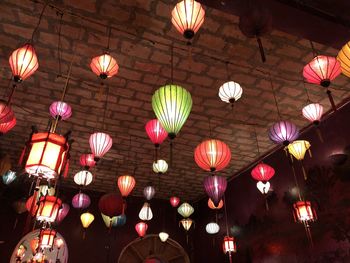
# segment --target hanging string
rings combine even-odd
[[[273,93],[274,100],[276,107],[278,115],[280,120],[282,119],[281,116],[280,111],[279,109],[277,100],[273,84],[272,78],[270,73],[268,73],[270,81],[272,93]]]
[[[106,52],[109,52],[110,46],[110,41],[112,29],[111,27],[108,27],[108,36],[107,45]]]
[[[174,57],[173,59],[174,55],[173,51],[174,47],[172,43],[171,48],[171,84],[174,84],[174,77],[173,79],[174,73],[173,75],[174,67]]]
[[[37,31],[39,27],[44,13],[47,6],[48,6],[49,2],[50,1],[46,1],[44,4],[43,8],[39,16],[39,18],[37,24],[32,33],[32,34],[31,38],[29,42],[32,43],[34,38],[35,34]]]
[[[102,128],[104,131],[105,127],[105,119],[107,111],[108,102],[109,98],[109,91],[110,93],[109,85],[107,85],[107,89],[106,98],[104,111],[103,115],[102,124]]]
[[[61,75],[62,75],[61,60],[61,32],[62,28],[63,18],[64,13],[62,12],[57,11],[57,15],[60,15],[60,20],[58,30],[57,54],[58,58],[58,72],[59,72],[57,77]]]
[[[208,118],[209,132],[209,137],[212,138],[214,138],[212,136],[212,132],[211,121],[209,117]]]
[[[313,43],[311,40],[309,40],[311,48],[312,48],[313,56],[316,57],[318,55]]]
[[[228,220],[227,213],[226,200],[226,196],[225,193],[223,198],[224,200],[224,209],[225,215],[226,231],[226,235],[229,236]]]
[[[303,86],[307,96],[307,103],[311,103],[310,97],[309,94],[308,89],[306,87],[304,79],[303,82],[302,80]]]
[[[260,156],[260,150],[259,146],[258,135],[255,127],[252,128],[254,128],[254,132],[256,140],[256,144],[258,156]]]

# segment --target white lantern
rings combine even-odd
[[[218,224],[214,222],[211,222],[207,224],[206,227],[206,232],[209,234],[215,234],[219,232],[220,228]]]
[[[218,94],[221,100],[227,103],[231,103],[232,104],[236,101],[241,98],[243,91],[243,90],[239,84],[233,81],[231,81],[224,83],[219,89],[219,94]]]
[[[166,242],[169,236],[169,234],[165,232],[160,232],[159,235],[159,237],[162,242]]]
[[[153,214],[149,203],[147,202],[145,202],[139,213],[139,218],[144,221],[148,221],[152,219],[153,218]]]
[[[153,162],[153,170],[155,173],[162,174],[166,173],[168,169],[168,165],[166,161],[161,159],[160,159],[155,162]]]
[[[75,174],[74,179],[74,181],[77,185],[82,186],[86,186],[90,184],[91,184],[92,180],[93,180],[93,176],[91,172],[87,170],[83,170]]]
[[[263,194],[267,194],[270,188],[270,183],[268,181],[265,183],[264,183],[260,181],[257,183],[257,187],[259,191]]]

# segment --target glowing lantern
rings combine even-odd
[[[125,205],[123,198],[119,194],[115,193],[110,193],[103,195],[100,199],[98,205],[100,212],[110,217],[118,216],[124,213]]]
[[[62,203],[60,199],[55,196],[44,196],[39,199],[39,206],[37,211],[36,218],[38,221],[51,222],[51,223],[55,221]]]
[[[162,243],[166,242],[169,236],[169,234],[165,232],[161,232],[159,233],[159,237],[161,241],[162,242],[164,242]]]
[[[317,126],[319,124],[322,117],[323,111],[323,106],[317,103],[311,103],[307,105],[302,109],[302,113],[304,117],[315,125]]]
[[[144,197],[147,198],[145,199],[149,201],[154,197],[155,193],[155,188],[151,185],[149,185],[145,187],[143,191]]]
[[[212,223],[208,223],[206,226],[206,232],[209,234],[215,234],[219,232],[220,230],[220,228],[218,224],[214,222],[210,222]]]
[[[58,213],[56,220],[57,223],[59,223],[63,221],[63,220],[67,215],[70,209],[70,206],[68,204],[64,203],[63,203],[61,208]]]
[[[2,123],[1,121],[0,126],[0,136],[5,134],[13,128],[16,124],[16,119],[14,116],[13,119],[7,122]]]
[[[16,254],[16,260],[17,258],[16,262],[19,262],[17,261],[21,262],[21,261],[25,255],[25,253],[27,249],[22,243],[18,248]]]
[[[225,254],[230,253],[235,253],[237,250],[236,243],[234,238],[229,236],[225,236],[223,242],[223,251]]]
[[[39,238],[37,237],[35,238],[34,238],[30,241],[30,245],[33,256],[34,255],[37,253],[37,250],[39,246]]]
[[[311,145],[308,141],[304,140],[297,140],[292,143],[288,145],[287,150],[288,148],[289,153],[293,155],[295,159],[299,160],[303,160],[307,151],[310,149]]]
[[[204,22],[205,12],[200,3],[193,0],[183,0],[177,4],[172,11],[172,23],[179,32],[187,39],[192,39],[203,23]]]
[[[177,210],[180,215],[185,218],[187,218],[191,216],[194,212],[194,208],[189,204],[185,202],[180,205]]]
[[[14,117],[14,113],[11,108],[6,101],[2,100],[0,100],[0,124],[6,123],[11,121]]]
[[[147,202],[145,202],[139,213],[139,218],[144,221],[148,221],[152,219],[153,218],[153,214],[149,203]]]
[[[79,162],[80,160],[80,165],[84,167],[84,169],[88,170],[88,169],[92,168],[96,165],[96,161],[94,159],[94,155],[92,154],[82,154],[80,157]]]
[[[93,177],[92,173],[87,170],[82,170],[84,171],[80,171],[74,175],[74,181],[77,185],[82,186],[86,186],[92,183]]]
[[[43,229],[40,231],[39,242],[39,247],[43,249],[48,248],[52,248],[53,244],[54,244],[54,240],[56,236],[56,231],[48,228],[49,229]]]
[[[286,146],[291,142],[295,140],[299,135],[299,130],[293,123],[286,121],[281,121],[276,123],[270,128],[269,133],[269,138],[274,142],[278,144],[282,144]]]
[[[224,83],[219,89],[219,95],[220,99],[224,102],[229,103],[233,106],[234,102],[241,98],[243,91],[240,85],[237,83],[233,81],[231,81]]]
[[[89,142],[91,150],[95,157],[94,157],[96,162],[97,161],[101,158],[109,151],[112,146],[112,139],[108,134],[100,132],[96,132],[90,136]]]
[[[190,227],[191,228],[193,221],[193,220],[189,218],[185,218],[185,219],[180,220],[180,222],[183,227],[186,231],[189,231]]]
[[[81,214],[81,216],[80,217],[83,228],[85,228],[85,229],[89,227],[94,220],[94,215],[88,212]]]
[[[192,106],[192,101],[191,94],[185,89],[180,86],[174,85],[166,85],[161,87],[153,94],[152,99],[152,107],[155,114],[162,126],[168,133],[169,139],[174,139],[184,124],[188,117],[190,113]]]
[[[24,46],[13,51],[9,59],[9,62],[15,82],[20,82],[24,80],[30,76],[39,68],[38,59],[36,55],[34,47],[30,44],[25,44]]]
[[[274,168],[262,162],[255,166],[251,172],[251,176],[256,180],[265,182],[269,180],[274,176],[275,172]]]
[[[116,60],[111,56],[109,54],[105,53],[105,54],[93,58],[90,64],[90,66],[93,72],[102,79],[106,79],[115,75],[118,73],[119,67]]]
[[[147,228],[148,230],[148,226],[147,224],[143,222],[140,222],[136,224],[135,227],[136,232],[138,233],[139,237],[143,238],[146,234]]]
[[[64,244],[64,242],[62,238],[56,238],[55,241],[55,246],[56,246],[58,250],[62,248]]]
[[[161,159],[154,162],[153,163],[153,171],[156,173],[160,175],[166,173],[168,169],[168,165],[166,161]]]
[[[177,196],[174,196],[170,197],[170,202],[171,206],[175,208],[179,205],[180,201],[180,198],[176,197]]]
[[[348,77],[350,77],[350,42],[349,42],[345,44],[339,52],[337,58],[341,65],[341,69],[342,73]]]
[[[127,197],[132,191],[134,188],[136,184],[136,181],[134,177],[129,175],[124,175],[119,177],[117,182],[120,192],[123,197]]]
[[[206,171],[211,171],[211,172],[223,170],[229,163],[231,159],[231,153],[229,148],[223,141],[212,139],[204,141],[197,146],[194,152],[194,157],[195,161],[199,167]]]
[[[53,133],[44,132],[42,133],[37,133],[33,134],[30,142],[31,146],[30,152],[25,166],[25,169],[28,174],[40,177],[47,179],[53,179],[59,175],[66,162],[67,153],[69,148],[66,137]]]
[[[158,119],[152,119],[146,123],[145,128],[147,134],[150,139],[157,149],[160,146],[166,138],[168,135],[168,134],[161,125]]]
[[[263,194],[267,194],[270,188],[270,184],[269,182],[265,182],[265,183],[261,181],[257,182],[257,187],[259,191]]]
[[[214,210],[218,210],[222,208],[224,204],[223,200],[221,199],[218,205],[216,207],[213,201],[212,201],[210,197],[208,200],[208,206],[209,208]]]
[[[70,105],[62,101],[56,101],[51,104],[49,109],[50,113],[51,116],[56,119],[57,117],[58,119],[59,120],[65,120],[71,117],[72,113],[72,109],[71,109]]]
[[[72,204],[74,208],[80,209],[84,209],[90,206],[91,201],[88,195],[87,195],[83,193],[77,193],[72,199]]]
[[[38,206],[36,202],[37,202],[37,195],[35,194],[31,196],[27,199],[26,203],[26,207],[27,211],[32,215],[30,216],[35,216],[36,214],[36,212],[38,208]]]
[[[298,221],[307,225],[308,225],[309,222],[312,222],[317,220],[317,217],[316,212],[312,206],[311,202],[307,201],[297,201],[297,202],[293,204],[294,214],[294,218],[296,222]]]
[[[101,213],[102,218],[107,228],[115,227],[120,226],[121,226],[125,225],[126,221],[126,217],[125,214],[119,216],[111,217],[105,215]]]
[[[9,170],[2,176],[3,183],[6,185],[9,185],[10,184],[15,180],[17,176],[16,177],[16,172]]]
[[[207,176],[204,180],[204,187],[205,191],[210,198],[213,202],[215,206],[218,206],[220,201],[222,198],[225,192],[227,186],[227,182],[226,178],[221,176],[214,175],[212,176]]]

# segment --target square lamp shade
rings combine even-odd
[[[47,248],[51,248],[53,246],[55,237],[56,235],[56,231],[48,228],[49,229],[42,229],[40,233],[39,242],[39,247],[43,249]]]
[[[56,220],[60,207],[61,209],[62,202],[60,199],[55,196],[44,196],[40,198],[39,202],[39,206],[36,217],[37,221],[53,222]]]
[[[31,147],[30,151],[25,167],[26,172],[30,175],[41,177],[47,179],[52,179],[56,177],[61,171],[64,166],[67,157],[68,145],[67,141],[65,137],[54,133],[46,132],[41,133],[37,133],[32,136],[30,143]]]

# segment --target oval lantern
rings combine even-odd
[[[223,170],[229,163],[231,159],[231,152],[228,146],[222,141],[213,139],[209,139],[204,141],[197,146],[194,152],[194,157],[195,161],[199,167],[206,171],[211,171],[211,172]]]
[[[132,191],[134,188],[136,184],[136,181],[134,177],[129,175],[125,175],[118,177],[117,184],[121,194],[123,197],[127,197]]]
[[[158,174],[160,175],[166,173],[168,169],[168,165],[166,161],[161,159],[160,159],[155,162],[153,162],[153,171]]]
[[[264,182],[268,181],[274,176],[275,172],[274,168],[264,163],[260,163],[254,167],[251,172],[251,176],[254,177],[252,178],[258,181],[262,181]]]
[[[311,103],[307,105],[302,109],[302,114],[304,117],[315,125],[317,126],[320,122],[323,114],[323,106],[317,103]]]
[[[174,196],[170,197],[170,202],[171,206],[175,208],[179,205],[180,201],[180,198],[176,197],[177,196]]]
[[[111,56],[106,53],[104,54],[93,58],[90,64],[91,70],[98,76],[102,79],[106,79],[111,77],[117,74],[119,69],[119,67],[116,60]]]
[[[70,208],[69,204],[63,203],[61,208],[58,212],[58,214],[56,220],[57,223],[61,223],[65,218],[69,212]]]
[[[100,212],[110,217],[118,216],[124,213],[124,201],[121,195],[114,193],[110,193],[103,195],[100,199],[98,205]]]
[[[84,209],[90,206],[91,202],[90,198],[87,194],[81,193],[77,193],[72,199],[72,206],[75,208],[80,209]]]
[[[143,191],[144,197],[149,201],[154,197],[155,193],[155,188],[151,185],[149,185],[145,187]]]
[[[49,110],[52,117],[59,120],[66,120],[70,118],[72,114],[72,110],[70,105],[62,101],[54,101],[50,106]]]
[[[84,171],[80,171],[74,175],[74,181],[77,185],[82,186],[86,186],[92,183],[93,179],[93,177],[92,173],[87,170],[82,170]]]
[[[191,216],[194,212],[194,208],[188,203],[185,202],[180,205],[177,210],[180,215],[185,218],[187,218]]]
[[[146,234],[148,227],[148,225],[144,222],[140,222],[135,225],[135,229],[139,236],[139,237],[143,238]]]
[[[157,148],[161,145],[166,138],[167,138],[168,134],[157,119],[152,119],[146,123],[145,128],[147,134],[150,139],[155,146]]]
[[[144,221],[150,221],[153,217],[153,213],[149,203],[147,202],[145,202],[139,213],[139,218]]]
[[[206,226],[206,232],[209,234],[217,234],[220,230],[220,228],[218,224],[214,222],[210,222],[212,223],[208,223]]]
[[[210,198],[213,202],[215,206],[218,206],[220,201],[222,198],[226,190],[227,185],[227,181],[225,177],[214,175],[212,176],[207,176],[204,180],[204,187],[205,191]]]
[[[218,94],[220,98],[223,102],[230,103],[233,107],[234,102],[235,102],[241,98],[243,91],[243,90],[239,84],[233,81],[231,81],[224,83],[219,89],[219,94]]]
[[[84,169],[88,170],[88,169],[92,168],[96,165],[95,156],[93,154],[89,153],[90,154],[82,154],[80,157],[79,162],[80,160],[80,165],[84,167]]]
[[[297,139],[299,135],[299,130],[296,125],[288,121],[280,121],[273,124],[269,131],[269,136],[270,140],[278,144],[282,144],[285,146],[289,146],[287,145]]]
[[[89,139],[89,142],[91,150],[94,155],[95,162],[96,161],[97,161],[101,158],[109,151],[112,146],[113,142],[111,137],[108,134],[100,132],[96,132],[91,135]]]
[[[221,199],[218,205],[216,207],[215,205],[211,199],[210,197],[208,200],[208,206],[209,208],[214,210],[218,210],[222,208],[224,204],[223,200]]]
[[[0,124],[0,136],[5,134],[11,130],[16,124],[16,119],[14,116],[9,122],[1,123]]]

